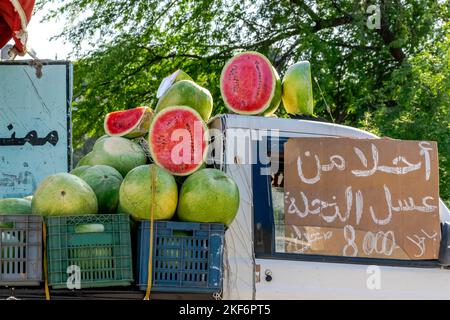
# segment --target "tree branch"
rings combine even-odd
[[[305,11],[315,24],[312,31],[317,32],[324,29],[335,27],[348,24],[354,21],[352,15],[346,14],[342,15],[342,16],[330,19],[321,19],[317,13],[311,8],[302,0],[291,0],[291,4],[292,3],[298,6]]]
[[[353,49],[357,49],[371,51],[369,50],[379,51],[381,48],[377,46],[363,45],[352,44],[348,44],[343,42],[338,41],[334,40],[336,41],[327,42],[328,45],[346,48]]]
[[[298,6],[302,9],[309,15],[312,20],[316,22],[320,20],[320,18],[314,10],[313,10],[302,0],[291,0],[291,4],[292,3]]]
[[[105,86],[115,82],[120,83],[128,80],[148,66],[154,63],[164,60],[176,58],[183,58],[203,60],[212,61],[210,60],[224,59],[230,56],[232,50],[241,49],[248,50],[261,46],[270,45],[279,41],[290,37],[297,34],[293,31],[282,33],[272,38],[268,38],[257,42],[226,47],[222,50],[214,54],[207,56],[203,56],[195,54],[185,53],[170,53],[166,55],[159,55],[150,47],[142,45],[135,45],[139,49],[145,50],[152,56],[133,70],[118,79],[109,79],[98,84],[98,86]]]
[[[386,13],[384,1],[382,0],[380,8],[381,14],[381,22],[380,29],[374,29],[381,37],[385,45],[387,45],[391,54],[397,62],[402,63],[406,56],[401,47],[394,47],[391,45],[395,38],[395,37],[391,30],[390,30],[386,16],[388,15]]]
[[[306,4],[304,0],[290,0],[290,2],[296,5],[305,11],[313,21],[315,24],[313,28],[314,33],[324,29],[331,28],[352,23],[355,19],[349,14],[345,14],[339,17],[328,19],[321,19],[317,13],[311,8]],[[396,39],[394,33],[390,30],[386,16],[387,16],[385,8],[385,1],[381,0],[381,4],[380,8],[381,14],[381,29],[375,29],[375,32],[379,34],[382,39],[384,44],[388,46],[390,53],[395,60],[400,63],[406,58],[406,56],[401,47],[394,47],[390,44]]]
[[[287,59],[297,47],[299,45],[300,41],[301,40],[296,40],[291,46],[280,58],[281,59],[276,60],[275,63],[274,63],[277,68],[283,68],[285,64]]]
[[[331,19],[323,19],[316,21],[316,23],[313,28],[313,31],[317,32],[323,29],[331,28],[343,25],[349,24],[353,21],[353,17],[349,15],[345,15],[343,16]]]

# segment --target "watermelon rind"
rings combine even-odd
[[[193,79],[186,73],[180,69],[170,75],[164,78],[161,82],[157,91],[157,95],[156,96],[158,99],[161,98],[170,87],[177,82],[183,80],[189,80],[193,81]]]
[[[85,166],[106,165],[113,167],[121,173],[123,177],[132,169],[136,167],[147,163],[147,157],[140,145],[130,140],[123,137],[106,137],[96,142],[93,147],[93,150],[86,155],[78,162],[77,167]]]
[[[133,217],[136,221],[147,220],[151,219],[152,204],[154,206],[153,217],[156,220],[170,220],[174,215],[176,211],[178,200],[178,188],[174,178],[168,171],[154,164],[138,166],[132,170],[125,178],[120,188],[120,211]],[[153,171],[155,175],[153,180]]]
[[[212,113],[213,107],[213,99],[210,91],[190,80],[181,80],[171,86],[159,100],[155,109],[155,114],[166,108],[172,106],[187,106],[192,108],[200,114],[204,121],[208,121]]]
[[[79,176],[82,179],[89,185],[96,194],[98,205],[98,211],[103,214],[110,214],[116,212],[119,201],[119,191],[123,178],[120,172],[110,166],[104,165],[97,165],[86,168]]]
[[[84,180],[74,175],[67,173],[59,173],[47,177],[40,183],[35,192],[31,204],[32,214],[44,216],[61,216],[82,215],[97,214],[98,210],[98,202],[94,191]]]
[[[221,170],[211,168],[207,168],[197,172],[188,177],[181,187],[177,209],[177,217],[182,221],[210,223],[222,223],[228,225],[232,223],[236,216],[239,208],[240,200],[239,188],[235,182]]]
[[[89,224],[84,224],[76,225],[74,229],[75,233],[89,233],[104,232],[105,230],[105,228],[103,224],[99,224],[91,223]]]
[[[150,124],[153,116],[153,112],[151,108],[145,106],[137,107],[136,108],[122,111],[136,110],[136,109],[143,110],[141,117],[138,122],[127,130],[115,134],[110,131],[108,127],[108,122],[110,115],[121,111],[117,111],[109,113],[105,116],[104,123],[104,127],[105,133],[109,136],[122,137],[131,139],[143,136],[147,133]]]
[[[281,103],[282,95],[282,88],[281,79],[278,73],[274,67],[272,67],[276,79],[276,83],[275,92],[270,104],[269,108],[268,108],[264,111],[263,115],[267,117],[272,116],[278,109]]]
[[[310,62],[306,61],[301,61],[289,67],[283,78],[282,85],[282,99],[284,108],[288,114],[293,114],[312,115],[314,111],[313,101],[313,97]]]
[[[31,214],[31,200],[20,198],[3,198],[5,199],[0,199],[0,215],[7,214]]]
[[[70,174],[76,175],[76,176],[80,177],[81,174],[85,171],[91,167],[92,166],[86,165],[80,165],[82,166],[78,166],[71,171],[70,170]]]

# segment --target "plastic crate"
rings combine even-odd
[[[156,221],[154,225],[152,279],[152,291],[157,292],[190,293],[212,293],[219,292],[222,288],[223,269],[222,264],[224,237],[224,224],[196,223],[168,221]],[[138,283],[140,290],[146,290],[148,281],[148,268],[150,233],[150,221],[144,221],[139,224],[137,249]]]
[[[133,281],[132,256],[130,229],[130,220],[128,215],[114,214],[112,215],[94,215],[59,217],[50,217],[46,219],[47,229],[47,240],[48,273],[49,285],[55,289],[71,289],[101,287],[124,286],[130,285]],[[80,225],[91,224],[103,225],[103,231],[87,232],[78,229]]]
[[[42,234],[43,224],[41,216],[23,215],[0,215],[0,285],[5,286],[38,286],[42,280]]]

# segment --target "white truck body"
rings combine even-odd
[[[226,233],[225,260],[223,299],[450,299],[450,270],[437,264],[414,264],[394,265],[364,263],[335,261],[328,256],[314,262],[303,258],[289,260],[277,257],[260,257],[255,254],[254,233],[254,205],[252,179],[252,159],[256,158],[250,147],[237,147],[233,140],[237,134],[241,140],[255,141],[265,135],[278,135],[282,137],[310,137],[326,136],[364,138],[379,138],[372,134],[352,127],[313,121],[231,115],[221,115],[210,120],[209,125],[211,129],[218,129],[212,135],[225,134],[222,147],[223,153],[215,155],[215,164],[235,180],[239,187],[241,204],[236,218]],[[440,212],[441,222],[450,221],[450,210],[440,200]],[[262,201],[267,201],[267,194],[258,195]],[[266,273],[271,276],[270,282],[266,280]]]

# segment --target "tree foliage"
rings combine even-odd
[[[113,0],[40,0],[37,7],[48,12],[47,20],[60,16],[68,21],[61,36],[76,45],[74,121],[74,134],[77,143],[81,143],[85,137],[101,134],[103,116],[108,112],[144,104],[156,106],[156,90],[161,79],[179,68],[191,75],[196,82],[210,90],[214,99],[214,113],[225,112],[219,89],[220,72],[226,60],[238,51],[255,50],[267,55],[282,76],[289,65],[300,60],[309,60],[312,66],[316,114],[331,121],[361,127],[380,134],[397,138],[438,140],[440,152],[441,191],[443,198],[450,199],[449,173],[450,169],[449,112],[449,25],[450,9],[447,0],[382,0],[378,1],[334,0],[241,0]],[[377,5],[380,13],[380,28],[369,28],[367,10],[371,4]],[[287,116],[281,108],[278,116]]]

